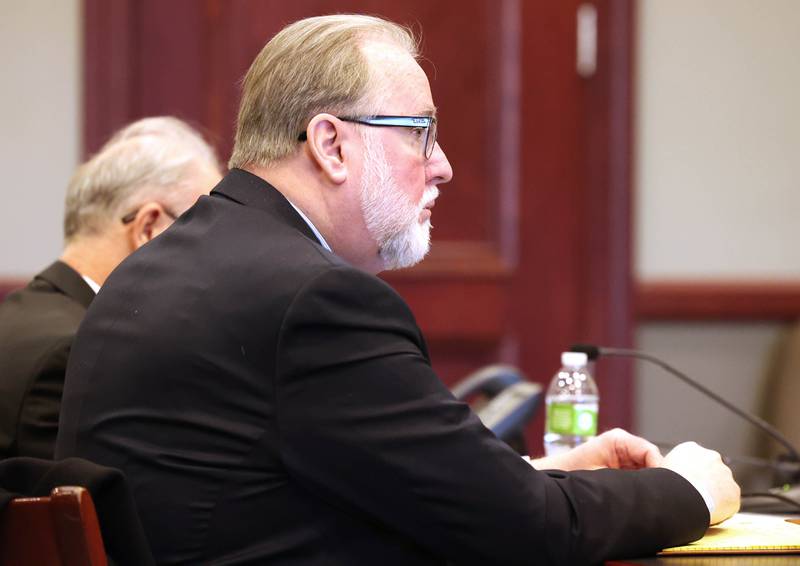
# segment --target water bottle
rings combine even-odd
[[[597,432],[597,424],[599,395],[595,381],[587,370],[588,359],[586,353],[572,352],[564,352],[561,357],[562,367],[552,380],[546,395],[546,417],[544,441],[545,454],[549,456],[565,452],[594,437]]]

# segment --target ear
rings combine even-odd
[[[315,116],[310,120],[307,129],[307,138],[306,142],[307,150],[325,176],[333,183],[338,185],[344,183],[348,177],[347,147],[353,132],[348,132],[342,121],[330,114],[323,113]]]
[[[172,220],[166,213],[161,205],[155,202],[149,202],[140,207],[134,219],[129,226],[129,242],[131,251],[136,250],[162,232],[171,224]]]

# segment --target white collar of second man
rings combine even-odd
[[[100,289],[100,285],[92,279],[86,275],[80,275],[87,284],[93,291],[96,295],[98,293]]]

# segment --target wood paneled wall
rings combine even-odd
[[[423,35],[424,68],[429,75],[441,118],[441,141],[456,171],[453,183],[443,187],[434,215],[434,246],[429,258],[416,268],[385,276],[408,299],[430,343],[436,369],[448,384],[482,364],[500,360],[517,364],[535,381],[547,382],[557,365],[558,353],[573,341],[584,340],[616,345],[629,345],[633,320],[788,320],[800,317],[800,287],[796,283],[667,281],[632,284],[630,274],[631,134],[633,31],[634,10],[631,0],[598,1],[598,73],[582,79],[575,72],[575,0],[409,0],[393,3],[376,0],[308,0],[290,3],[280,0],[84,0],[84,153],[96,150],[113,130],[145,115],[174,114],[197,125],[218,148],[223,159],[229,155],[241,77],[266,40],[286,23],[310,15],[344,11],[376,13],[410,25]],[[631,369],[624,365],[599,367],[603,401],[602,427],[631,425]],[[0,280],[0,298],[24,282]],[[541,432],[541,420],[529,432],[534,452]]]
[[[480,365],[500,360],[519,365],[533,381],[548,382],[558,365],[560,351],[577,340],[626,346],[631,341],[632,309],[630,274],[630,159],[632,2],[617,0],[597,3],[600,26],[597,74],[586,79],[575,73],[577,0],[409,0],[391,3],[374,0],[258,0],[171,0],[85,0],[85,150],[91,153],[115,128],[145,115],[172,114],[188,120],[204,130],[226,158],[230,150],[241,76],[267,40],[288,22],[311,15],[338,12],[376,13],[418,29],[423,35],[423,67],[429,75],[440,118],[440,141],[454,168],[455,179],[443,189],[434,213],[433,250],[419,267],[385,277],[407,299],[429,341],[436,370],[448,384]],[[604,396],[601,426],[630,426],[631,368],[622,365],[601,369],[600,384]],[[530,430],[531,451],[540,450],[541,418]]]

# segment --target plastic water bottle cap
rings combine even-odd
[[[588,357],[586,353],[580,352],[563,352],[561,358],[562,365],[566,367],[578,368],[579,367],[585,367],[588,361]]]

